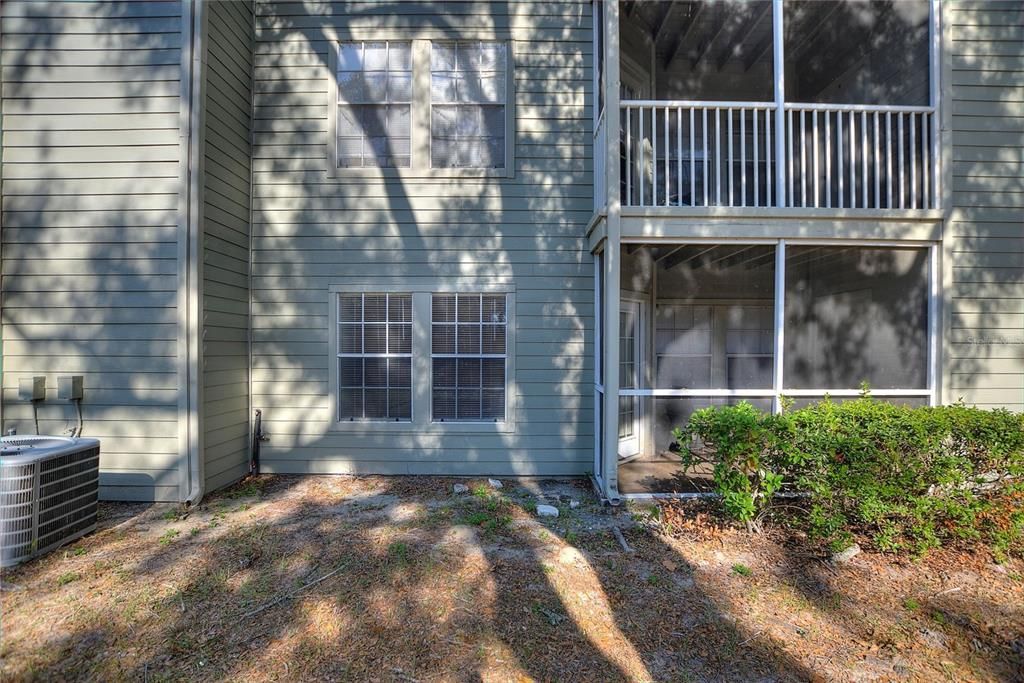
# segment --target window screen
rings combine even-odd
[[[411,160],[410,126],[412,93],[411,42],[342,42],[339,46],[338,71],[338,162],[341,167],[409,167]]]
[[[507,358],[506,297],[502,294],[434,294],[432,300],[432,365],[433,369],[432,402],[433,421],[504,421],[506,409],[506,364]]]
[[[433,168],[505,168],[507,46],[499,42],[464,42],[436,43],[431,44],[431,163]]]
[[[339,420],[383,420],[408,421],[412,419],[411,398],[412,327],[412,296],[408,294],[343,294],[338,297]]]

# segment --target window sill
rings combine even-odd
[[[516,425],[515,421],[495,422],[429,422],[425,423],[409,422],[390,422],[382,421],[378,422],[364,421],[336,421],[331,424],[329,431],[348,434],[370,434],[415,432],[422,434],[447,434],[474,433],[507,434],[516,432]]]
[[[363,180],[370,179],[422,180],[441,179],[478,179],[483,178],[510,179],[514,177],[514,172],[510,169],[454,168],[423,169],[417,168],[345,168],[339,167],[332,173],[328,169],[327,176],[340,180],[352,178]]]

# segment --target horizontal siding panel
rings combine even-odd
[[[312,11],[295,3],[258,3],[255,81],[252,296],[254,405],[264,409],[268,427],[276,436],[262,458],[269,472],[280,466],[298,471],[345,471],[481,473],[497,467],[491,463],[521,459],[535,472],[577,474],[592,466],[592,419],[586,375],[591,367],[592,267],[584,233],[592,211],[590,8],[588,3],[456,3],[439,10],[428,3],[384,5],[326,2]],[[400,435],[343,431],[329,433],[327,289],[341,278],[375,277],[383,273],[445,278],[506,276],[514,283],[517,307],[515,375],[522,405],[514,409],[517,430],[509,434]],[[511,32],[515,45],[516,167],[513,178],[436,178],[375,179],[371,173],[324,174],[328,39],[362,21],[376,27],[409,25],[424,29],[438,20],[462,30],[491,27]]]
[[[177,228],[181,55],[181,4],[177,2],[105,3],[4,2],[0,7],[0,28],[3,34],[0,75],[3,83],[3,232],[4,414],[7,425],[31,432],[31,408],[16,400],[16,379],[43,373],[55,388],[57,374],[80,373],[85,379],[84,434],[102,439],[101,494],[105,498],[145,500],[178,498]],[[72,407],[64,403],[40,406],[40,431],[59,434],[77,421]]]

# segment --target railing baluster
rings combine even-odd
[[[815,208],[819,207],[819,173],[818,158],[819,154],[818,133],[818,112],[816,110],[812,112],[812,126],[813,144],[812,148],[813,162],[813,199],[812,203]]]
[[[774,196],[771,171],[772,171],[772,151],[771,132],[772,128],[771,117],[772,109],[765,109],[765,161],[766,169],[765,173],[766,179],[766,206],[773,206]]]
[[[893,187],[892,164],[892,119],[891,112],[886,112],[886,171],[887,209],[893,208]]]
[[[696,196],[695,158],[695,113],[692,106],[689,111],[690,131],[690,174],[691,196],[691,206],[695,206],[697,201]]]
[[[868,166],[867,157],[868,146],[867,131],[867,113],[863,111],[861,113],[861,164],[862,176],[861,180],[862,192],[862,208],[868,208],[868,177],[867,170]]]
[[[702,163],[703,177],[703,190],[704,206],[709,206],[709,181],[708,158],[709,149],[708,138],[708,109],[704,108],[702,112],[703,157]]]
[[[807,188],[806,167],[807,169],[806,156],[806,141],[805,110],[801,109],[800,112],[800,171],[801,203],[802,207],[806,207]]]
[[[665,157],[665,206],[669,206],[670,200],[670,191],[669,187],[670,179],[670,143],[669,120],[669,109],[666,105],[664,109],[664,116],[665,122],[664,129],[665,133],[664,137]]]
[[[825,128],[825,183],[826,207],[830,209],[832,204],[831,191],[832,187],[831,170],[831,113],[826,111],[824,116]]]
[[[739,111],[740,117],[740,152],[741,162],[740,166],[741,184],[741,195],[740,206],[747,206],[746,179],[746,168],[745,164],[746,158],[746,151],[745,146],[746,142],[745,131],[745,126],[746,110],[742,107]]]
[[[676,107],[677,149],[677,193],[676,206],[682,206],[682,135],[683,131],[682,118],[682,107]]]
[[[645,206],[645,188],[644,147],[644,122],[646,107],[640,107],[638,110],[639,117],[638,144],[639,153],[638,174],[639,200],[639,206]]]
[[[733,177],[734,158],[733,153],[733,111],[731,107],[727,109],[728,124],[727,128],[728,142],[727,146],[728,154],[728,205],[733,207],[733,186],[734,182]]]
[[[923,158],[921,164],[921,209],[932,209],[932,175],[933,173],[929,151],[931,144],[932,118],[932,114],[921,114],[921,151]]]
[[[856,208],[856,123],[855,112],[849,111],[849,135],[850,147],[849,151],[850,155],[849,161],[850,173],[850,208]]]
[[[912,113],[909,115],[910,125],[910,135],[909,139],[910,143],[910,155],[911,177],[910,183],[911,193],[910,208],[917,209],[917,189],[916,174],[917,142],[915,128],[916,114]]]
[[[626,196],[628,205],[633,205],[632,188],[633,164],[632,143],[632,122],[631,122],[633,107],[626,107],[626,166],[625,170],[626,180]]]
[[[842,111],[837,111],[837,168],[838,190],[837,196],[838,200],[838,206],[840,209],[844,208],[844,178],[845,174],[844,163],[844,153],[843,118]]]
[[[657,194],[658,188],[658,140],[657,107],[651,107],[651,125],[652,147],[652,158],[651,162],[652,168],[652,177],[651,181],[652,199],[651,206],[658,206]]]
[[[716,107],[715,110],[715,153],[716,151],[715,168],[716,196],[716,205],[721,206],[721,141],[720,108]]]
[[[880,194],[879,161],[879,115],[877,111],[873,114],[873,142],[874,156],[873,160],[874,182],[874,208],[881,209]]]
[[[787,206],[791,206],[795,205],[794,180],[794,166],[793,157],[795,152],[794,148],[793,131],[793,112],[791,108],[788,112],[788,139],[786,147],[788,166],[788,181],[789,201]]]
[[[758,108],[752,109],[753,123],[753,172],[754,176],[753,181],[753,206],[759,206],[759,160],[758,137]]]
[[[905,193],[904,182],[904,138],[903,133],[904,129],[903,114],[899,112],[898,117],[898,153],[899,197],[899,208],[903,210]]]

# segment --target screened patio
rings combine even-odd
[[[619,366],[618,488],[625,495],[700,492],[702,475],[683,477],[672,432],[698,408],[748,401],[764,411],[782,410],[784,399],[801,406],[829,395],[836,401],[858,397],[866,385],[877,398],[915,405],[934,402],[935,370],[935,247],[900,244],[859,244],[782,240],[756,242],[625,243],[621,253],[620,317],[616,322]],[[616,330],[601,323],[601,340]]]

